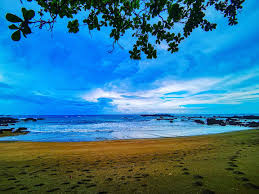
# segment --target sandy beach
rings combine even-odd
[[[154,139],[122,140],[113,141],[65,143],[5,142],[0,142],[0,191],[8,193],[13,192],[19,193],[24,192],[40,193],[51,192],[62,193],[66,192],[73,193],[258,193],[259,186],[259,130],[249,130],[211,135],[191,137],[171,138]]]

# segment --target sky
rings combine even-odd
[[[168,52],[166,44],[157,45],[158,58],[150,60],[144,57],[140,61],[130,60],[128,52],[132,45],[132,39],[127,35],[120,40],[122,47],[116,46],[113,52],[109,53],[112,48],[112,41],[109,37],[108,28],[100,32],[93,31],[90,35],[87,27],[81,28],[79,33],[75,34],[68,33],[66,20],[58,20],[53,31],[34,29],[32,34],[27,39],[23,38],[18,42],[13,42],[10,38],[12,31],[8,29],[9,22],[5,20],[5,13],[19,13],[22,6],[19,0],[0,0],[0,114],[26,114],[59,115],[82,114],[129,114],[152,113],[199,114],[238,114],[242,113],[251,114],[259,113],[259,27],[258,23],[259,13],[259,6],[256,0],[247,0],[242,11],[238,15],[239,24],[233,27],[228,26],[226,18],[216,13],[213,9],[207,11],[207,18],[217,23],[217,29],[211,32],[206,32],[200,29],[194,30],[190,37],[184,40],[180,46],[179,52],[172,54]],[[38,8],[30,3],[26,7]]]

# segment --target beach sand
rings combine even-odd
[[[48,192],[53,193],[108,193],[202,193],[207,194],[214,193],[259,193],[259,130],[254,129],[244,131],[202,136],[173,138],[128,140],[118,140],[114,141],[65,143],[5,142],[0,142],[0,193],[26,193],[30,192],[35,193],[44,193]]]

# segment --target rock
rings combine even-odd
[[[14,118],[8,117],[0,117],[0,126],[6,126],[6,123],[8,127],[8,124],[13,123],[17,123],[18,121],[19,120]]]
[[[173,115],[167,114],[144,114],[140,116],[144,117],[175,117]]]
[[[165,118],[161,117],[156,119],[157,120],[164,120],[173,121],[173,119],[171,118]]]
[[[44,120],[44,118],[37,118],[37,120]]]
[[[259,122],[251,122],[246,125],[248,127],[259,127]]]
[[[21,119],[26,122],[29,121],[33,121],[33,122],[37,121],[37,119],[31,118],[24,118],[26,119]]]
[[[199,124],[205,124],[205,122],[201,120],[195,120],[193,121]]]
[[[247,115],[249,116],[233,116],[232,118],[246,119],[259,119],[259,116],[251,115]]]
[[[207,121],[207,125],[217,125],[226,126],[226,123],[222,120],[218,120],[214,118],[208,118]]]
[[[3,133],[4,131],[7,132],[13,132],[11,131],[15,128],[12,128],[8,129],[0,129]]]
[[[237,120],[239,119],[235,119],[229,118],[227,120],[226,118],[226,123],[229,125],[239,126],[243,126],[244,124],[241,122]]]
[[[9,125],[5,123],[1,123],[3,124],[0,124],[0,126],[7,126]]]
[[[15,132],[21,132],[28,129],[24,127],[19,127],[21,128],[16,129]]]

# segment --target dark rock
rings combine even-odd
[[[157,118],[157,120],[168,120],[173,122],[173,119],[171,118],[167,118],[159,117],[161,118]]]
[[[26,119],[21,119],[26,122],[29,121],[33,121],[33,122],[37,121],[37,119],[31,118],[24,118]]]
[[[37,120],[44,120],[44,118],[37,118]]]
[[[219,125],[224,126],[227,124],[222,120],[218,120],[214,118],[208,118],[207,121],[207,125]]]
[[[259,119],[259,116],[251,115],[247,115],[249,116],[233,116],[232,118],[246,119]]]
[[[140,116],[144,117],[175,117],[173,115],[167,114],[144,114]]]
[[[193,121],[199,124],[205,124],[205,122],[201,120],[195,120]]]
[[[15,128],[12,128],[8,129],[0,129],[3,133],[4,131],[7,132],[13,132],[11,131]]]
[[[239,121],[236,119],[228,118],[227,120],[226,118],[226,123],[229,125],[239,126],[243,126],[243,123]]]
[[[8,117],[0,117],[0,125],[4,124],[17,123],[18,121],[19,120],[14,118]]]
[[[16,129],[15,132],[21,132],[27,130],[27,128],[23,127],[19,127],[21,128]]]
[[[259,122],[251,122],[246,125],[248,127],[259,127]]]

